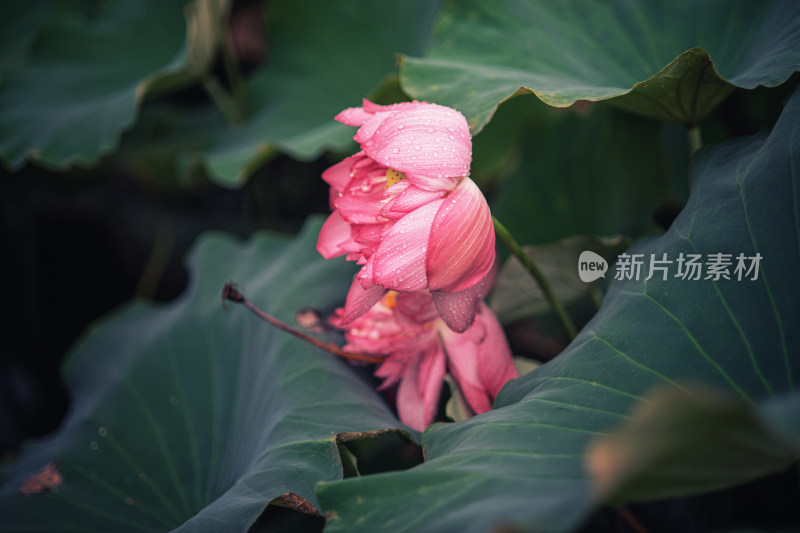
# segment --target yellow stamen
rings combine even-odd
[[[396,307],[397,303],[396,299],[397,297],[397,291],[390,291],[383,297],[383,303],[387,308],[392,309]]]
[[[387,189],[406,178],[405,174],[394,169],[388,168],[386,174],[386,184],[385,188]]]

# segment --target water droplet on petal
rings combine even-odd
[[[421,150],[421,146],[420,145],[416,145],[415,144],[414,149],[418,151]]]
[[[399,149],[397,148],[395,148],[391,151],[395,154],[399,153]]]

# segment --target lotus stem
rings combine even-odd
[[[534,262],[522,249],[522,248],[507,229],[495,216],[492,217],[496,234],[509,250],[522,264],[530,273],[537,283],[557,318],[562,328],[570,341],[577,335],[577,330],[572,320],[561,302],[555,294],[546,278]]]
[[[690,156],[694,156],[694,155],[702,146],[702,136],[698,126],[697,125],[687,126],[688,143],[689,145]]]

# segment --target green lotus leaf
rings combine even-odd
[[[0,529],[4,531],[245,531],[273,499],[311,513],[319,507],[313,488],[316,481],[341,479],[343,471],[336,440],[361,438],[392,428],[406,431],[371,387],[340,360],[262,322],[242,308],[222,309],[220,290],[230,278],[239,282],[244,293],[269,313],[292,323],[299,308],[310,305],[328,309],[343,299],[353,272],[344,262],[323,260],[313,248],[321,221],[309,224],[295,241],[264,233],[243,244],[217,233],[204,236],[190,254],[191,288],[178,301],[162,306],[133,303],[92,329],[71,355],[63,371],[72,397],[71,412],[56,435],[28,447],[15,463],[5,469],[0,494]],[[62,478],[55,484],[49,475],[55,468]]]
[[[628,110],[659,119],[694,124],[721,102],[734,87],[776,86],[800,67],[800,5],[790,0],[751,2],[669,0],[596,2],[589,0],[550,2],[546,0],[505,0],[489,3],[471,0],[447,2],[438,21],[434,41],[423,58],[405,57],[400,73],[403,87],[411,96],[455,107],[466,115],[473,132],[481,131],[500,103],[517,93],[533,93],[550,106],[565,107],[579,100],[609,100]]]
[[[88,166],[116,146],[120,134],[134,122],[139,103],[152,85],[167,86],[182,79],[185,57],[184,41],[186,25],[183,0],[143,0],[135,2],[120,1],[92,3],[74,1],[58,3],[46,14],[41,6],[17,6],[18,16],[0,18],[1,33],[22,34],[17,44],[28,42],[28,47],[17,52],[17,57],[3,74],[0,90],[0,159],[10,170],[19,170],[28,159],[58,171],[73,165]],[[19,20],[40,22],[18,26]]]

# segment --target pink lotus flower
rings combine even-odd
[[[374,375],[384,378],[383,389],[398,383],[397,406],[400,419],[410,427],[422,431],[432,422],[435,417],[446,369],[448,368],[469,406],[477,414],[491,409],[494,398],[505,383],[518,375],[501,326],[492,312],[483,302],[479,301],[475,320],[467,330],[461,333],[453,332],[439,317],[431,295],[423,292],[409,293],[389,292],[366,313],[352,321],[344,333],[347,341],[344,350],[387,356]],[[345,310],[338,309],[332,321],[341,323]]]
[[[495,258],[495,237],[489,208],[479,189],[468,176],[471,159],[471,138],[465,117],[453,109],[428,103],[410,102],[381,106],[364,100],[363,107],[346,109],[336,117],[339,122],[359,128],[354,138],[361,145],[361,151],[325,171],[322,177],[331,187],[331,206],[334,210],[320,232],[317,249],[326,259],[342,255],[363,265],[351,287],[342,319],[347,324],[368,310],[389,290],[404,292],[429,291],[443,320],[455,331],[466,331],[474,319],[483,280],[491,268]]]

